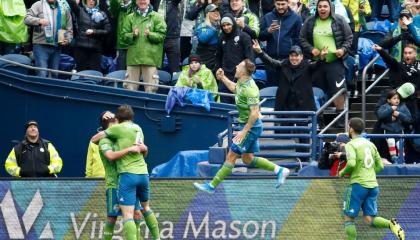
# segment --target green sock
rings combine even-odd
[[[136,232],[136,226],[133,220],[134,219],[123,220],[123,228],[124,232],[125,240],[136,240],[137,235]]]
[[[346,221],[345,224],[345,231],[347,236],[347,240],[356,240],[357,234],[356,228],[354,222],[350,221]]]
[[[263,169],[265,170],[274,172],[276,165],[270,161],[264,158],[260,157],[254,157],[253,161],[252,161],[251,165],[253,165],[258,168]]]
[[[390,222],[391,221],[381,217],[375,217],[372,222],[372,226],[379,228],[389,228]]]
[[[134,221],[136,226],[136,230],[137,238],[135,239],[139,240],[143,240],[142,236],[141,235],[140,224],[141,220],[139,220],[135,219]]]
[[[226,176],[230,175],[234,166],[228,163],[224,163],[223,165],[216,174],[216,175],[211,182],[210,185],[215,188],[223,181]]]
[[[114,230],[115,224],[112,224],[108,222],[105,224],[104,233],[104,238],[102,239],[106,240],[110,240],[112,239]]]
[[[143,214],[146,224],[148,228],[151,233],[154,240],[160,239],[160,233],[157,219],[151,209]]]

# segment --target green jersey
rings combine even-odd
[[[132,146],[138,142],[144,142],[144,138],[142,130],[138,125],[130,121],[127,121],[122,123],[114,125],[107,129],[105,132],[108,138],[109,138],[115,142],[119,150],[124,149]],[[142,153],[128,153],[116,161],[117,169],[118,173],[148,174],[147,165],[145,161]]]
[[[239,120],[237,120],[241,123],[246,123],[248,120],[250,111],[250,107],[259,104],[259,89],[253,79],[251,79],[247,81],[243,83],[242,83],[238,81],[236,84],[236,92],[235,101],[239,114]]]
[[[105,152],[110,151],[108,150],[114,151],[118,151],[115,147],[115,146],[111,140],[107,138],[104,138],[99,141],[100,156],[104,167],[105,173],[105,177],[106,187],[107,189],[112,188],[118,188],[118,173],[116,167],[116,163],[113,161],[109,161],[105,156]]]
[[[331,25],[332,21],[332,18],[330,17],[325,20],[322,20],[318,17],[317,16],[315,23],[313,34],[314,47],[321,51],[324,47],[328,47],[328,52],[326,56],[326,62],[328,63],[333,61],[337,59],[337,56],[335,55],[336,51],[336,44]],[[319,60],[319,56],[313,59],[315,60]]]
[[[347,164],[345,168],[340,171],[340,176],[350,173],[351,175],[350,180],[350,184],[357,183],[366,188],[373,188],[378,186],[376,178],[376,173],[382,171],[384,167],[379,154],[374,144],[362,137],[359,137],[352,140],[345,146],[347,158]]]

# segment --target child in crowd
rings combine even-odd
[[[387,103],[383,104],[379,109],[377,113],[379,118],[382,122],[381,127],[384,131],[385,134],[400,134],[404,133],[404,128],[412,122],[412,118],[410,112],[405,104],[400,102],[401,96],[397,90],[391,90],[387,95]],[[398,148],[399,143],[393,138],[387,138],[386,140],[388,145],[389,151],[391,157],[391,161],[395,163],[398,158],[397,154],[397,150],[402,150]]]

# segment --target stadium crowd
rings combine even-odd
[[[383,1],[379,0],[247,0],[108,0],[2,0],[0,7],[0,55],[15,53],[31,54],[37,67],[58,69],[64,53],[74,58],[76,71],[95,70],[106,73],[111,68],[115,70],[126,70],[126,80],[159,84],[158,69],[164,69],[172,75],[180,74],[176,86],[185,86],[205,89],[214,93],[229,92],[223,83],[216,81],[215,72],[221,68],[228,79],[234,80],[236,66],[245,59],[249,59],[261,65],[266,75],[266,81],[256,81],[260,88],[278,86],[275,110],[314,110],[316,105],[310,88],[318,87],[331,97],[343,88],[354,91],[355,71],[360,68],[358,52],[365,51],[359,44],[359,36],[365,31],[384,26]],[[420,3],[416,0],[407,0],[401,3],[396,0],[388,0],[388,22],[390,26],[385,39],[370,44],[369,49],[378,52],[390,69],[389,86],[378,100],[377,114],[379,120],[373,132],[411,132],[420,133],[417,94],[415,90],[410,94],[396,92],[401,102],[393,106],[387,95],[405,83],[411,83],[415,89],[420,79],[419,47],[420,39]],[[337,113],[343,111],[346,95],[341,95],[334,102]],[[392,158],[395,150],[389,151],[391,144],[389,140],[382,149]],[[216,101],[232,103],[232,98],[214,95]],[[130,90],[138,90],[138,84],[124,83],[123,87]],[[147,85],[143,90],[154,94],[157,90],[157,86]],[[103,67],[103,57],[114,59],[109,67]],[[47,77],[48,71],[38,71],[38,76]],[[398,126],[398,131],[390,131],[389,125]],[[402,113],[401,108],[407,108],[410,117]],[[327,51],[325,58],[320,59],[321,51]],[[337,125],[343,127],[343,121]]]

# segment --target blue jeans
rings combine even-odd
[[[59,69],[59,64],[61,51],[61,47],[57,47],[48,45],[33,44],[33,52],[35,60],[35,66],[38,67],[43,68],[47,68],[57,70]],[[48,71],[38,71],[38,76],[41,77],[47,77],[48,75]],[[57,77],[57,73],[51,73],[52,78],[53,77]]]

